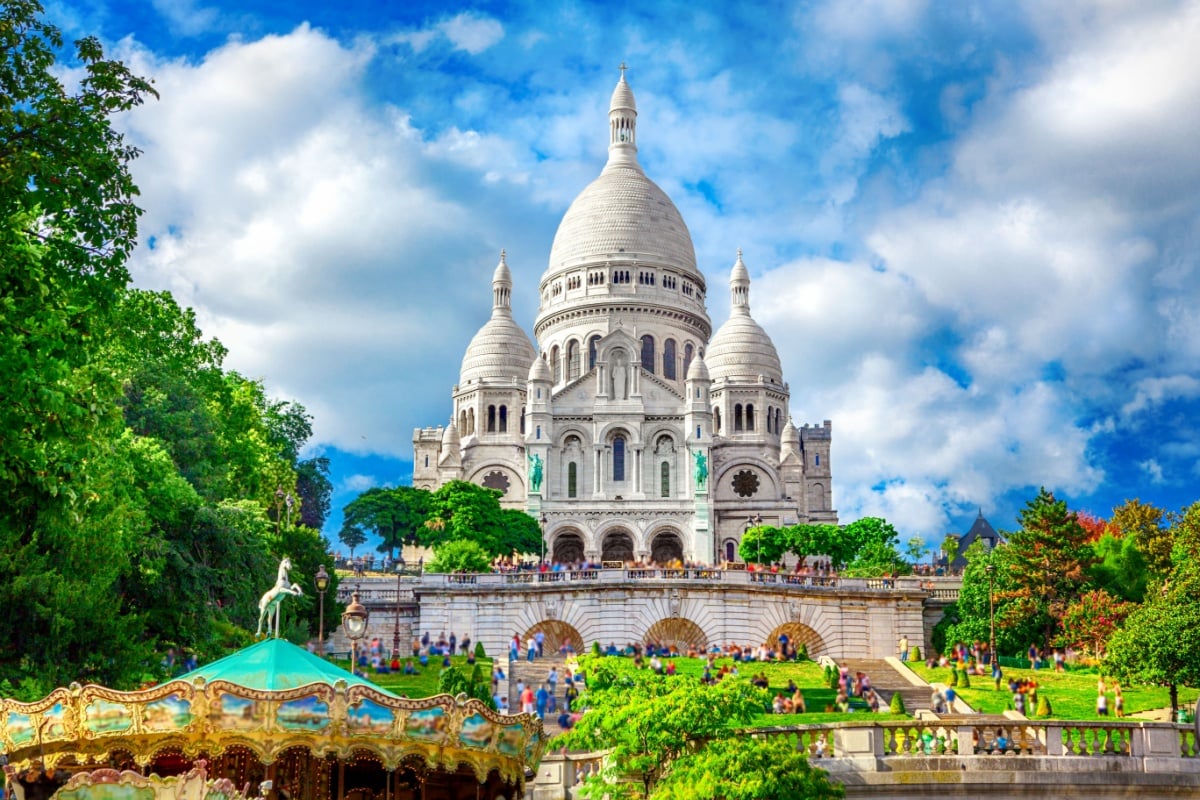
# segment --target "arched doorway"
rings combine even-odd
[[[528,630],[522,638],[523,642],[534,636],[539,630],[544,636],[544,652],[548,655],[555,655],[559,653],[564,644],[569,645],[575,653],[584,653],[584,644],[581,634],[572,626],[560,620],[546,620],[536,624]]]
[[[737,558],[737,544],[735,539],[727,539],[724,544],[724,556],[726,562],[736,562],[740,559]]]
[[[676,561],[683,562],[683,549],[680,537],[676,532],[670,531],[657,534],[652,540],[651,549],[651,560],[662,567]]]
[[[605,535],[603,539],[601,561],[612,561],[629,562],[634,560],[634,549],[632,536],[626,531],[616,530]]]
[[[708,640],[702,629],[696,623],[684,618],[667,618],[654,623],[647,631],[644,637],[646,642],[666,647],[674,646],[681,652],[686,652],[690,647],[703,654],[707,648]]]
[[[568,564],[579,563],[585,560],[585,549],[582,535],[578,531],[570,530],[555,535],[552,547],[552,560],[557,563]]]
[[[814,659],[823,654],[826,648],[825,644],[818,633],[808,626],[801,623],[791,622],[776,627],[769,636],[766,643],[768,648],[778,648],[780,635],[787,634],[791,648],[798,648],[801,644],[805,645],[809,657]]]

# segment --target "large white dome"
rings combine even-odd
[[[549,268],[552,273],[564,267],[615,260],[632,260],[669,265],[699,277],[692,238],[673,201],[635,164],[610,164],[573,202],[558,228],[551,251]]]

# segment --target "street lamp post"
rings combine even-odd
[[[746,533],[751,527],[762,524],[762,519],[761,515],[757,515],[753,516],[748,516],[746,522]],[[761,566],[761,536],[760,534],[756,542],[756,563]]]
[[[330,577],[322,563],[319,567],[315,577],[315,583],[319,597],[319,629],[318,646],[320,651],[320,655],[324,658],[324,619],[323,606],[324,596],[329,585]]]
[[[392,658],[398,658],[400,651],[400,619],[401,611],[400,607],[401,597],[401,585],[402,571],[397,563],[396,568],[397,579],[396,588],[395,617],[393,637]]]
[[[990,629],[989,638],[989,647],[993,663],[998,664],[998,654],[996,650],[996,646],[994,616],[994,574],[996,569],[994,564],[988,563],[985,568],[989,579],[989,625]]]
[[[359,602],[358,586],[352,596],[352,601],[346,608],[342,616],[343,625],[352,644],[351,657],[351,673],[356,670],[356,655],[357,643],[366,633],[369,616],[368,610]]]

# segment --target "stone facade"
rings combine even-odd
[[[459,382],[452,391],[453,415],[448,426],[414,431],[414,486],[433,489],[458,478],[501,490],[505,507],[524,509],[541,521],[548,553],[555,561],[736,561],[739,539],[750,524],[777,525],[837,521],[831,490],[832,423],[796,428],[789,417],[790,394],[774,344],[750,314],[750,276],[739,250],[730,275],[732,316],[714,335],[705,304],[707,288],[684,220],[666,194],[646,176],[636,158],[636,103],[623,74],[609,104],[609,160],[600,176],[576,198],[561,222],[539,288],[541,301],[534,327],[537,350],[511,315],[512,280],[504,252],[493,276],[493,314],[466,349]]]

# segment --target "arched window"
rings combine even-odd
[[[427,469],[429,465],[429,457],[427,454],[424,458],[424,465]]]
[[[615,482],[621,482],[625,481],[625,447],[626,443],[623,436],[617,435],[612,442],[612,480]]]
[[[468,432],[467,427],[467,413],[465,409],[460,411],[459,421],[458,425],[461,435],[467,435]]]
[[[734,432],[743,432],[743,409],[741,404],[736,404],[734,414],[735,417],[734,422]]]
[[[718,434],[722,433],[721,416],[721,412],[719,407],[714,407],[713,411],[714,419],[714,432]]]
[[[773,415],[771,407],[768,407],[766,418],[766,431],[768,434],[772,432],[772,417]]]
[[[691,343],[687,343],[684,348],[683,365],[682,363],[683,374],[686,379],[691,363],[694,357],[694,348]]]
[[[492,405],[489,405],[488,410],[487,432],[492,433],[496,432],[496,406]]]
[[[580,373],[580,358],[579,345],[578,341],[573,340],[567,344],[567,358],[569,374],[567,378],[572,380],[579,377]]]
[[[567,485],[567,494],[568,498],[577,498],[577,462],[571,462],[568,464]]]
[[[475,434],[475,416],[474,409],[472,408],[468,410],[467,433],[471,434]]]
[[[725,544],[725,558],[727,562],[736,562],[736,546],[734,540],[727,540]]]
[[[556,384],[560,383],[562,379],[560,370],[561,366],[560,361],[560,348],[556,345],[552,347],[550,354],[550,368],[552,376],[552,381]]]
[[[522,406],[521,410],[519,430],[522,435],[526,434],[526,408]]]
[[[507,408],[504,404],[499,407],[499,433],[507,433]]]
[[[745,423],[747,431],[755,431],[754,406],[751,404],[747,404],[745,411]]]
[[[594,368],[597,357],[598,343],[601,337],[598,335],[594,335],[588,339],[588,371]]]
[[[666,498],[670,497],[670,467],[668,462],[664,461],[661,464],[661,497]]]
[[[642,345],[641,356],[641,366],[648,372],[655,373],[655,345],[654,338],[649,335],[644,335],[641,340]]]
[[[676,342],[672,339],[668,339],[664,342],[663,361],[663,376],[668,379],[676,380]]]
[[[775,431],[777,435],[782,433],[781,414],[781,409],[775,409]]]

